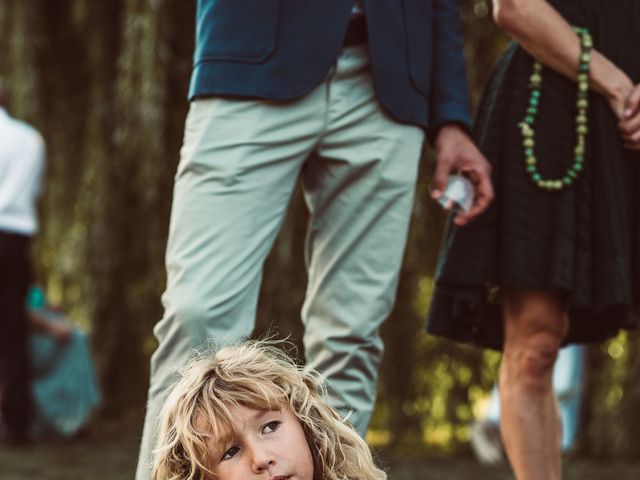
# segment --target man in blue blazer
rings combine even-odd
[[[464,171],[476,186],[475,204],[470,213],[456,217],[462,225],[484,210],[492,197],[488,164],[469,139],[470,110],[456,0],[198,0],[195,56],[189,96],[191,101],[175,184],[166,262],[169,283],[163,297],[165,314],[154,330],[160,344],[153,356],[147,415],[136,479],[149,479],[157,416],[179,366],[207,341],[236,342],[252,333],[263,263],[278,231],[299,177],[311,215],[307,243],[308,289],[302,313],[307,364],[326,377],[333,405],[364,435],[374,406],[377,373],[383,349],[378,329],[393,305],[413,200],[418,162],[426,132],[439,156],[432,196],[440,196],[451,171]]]

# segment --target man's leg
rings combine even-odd
[[[2,391],[1,416],[8,432],[10,442],[21,443],[27,439],[29,423],[31,418],[30,367],[28,351],[28,325],[26,313],[26,299],[30,275],[28,251],[29,241],[27,237],[11,234],[0,233],[0,375]]]
[[[207,342],[226,343],[235,342],[250,335],[254,326],[256,305],[264,260],[278,231],[304,160],[312,149],[322,127],[323,111],[321,97],[315,92],[300,100],[285,105],[258,101],[217,99],[199,100],[192,104],[185,126],[185,137],[176,178],[166,259],[168,282],[163,298],[164,316],[154,329],[159,345],[151,360],[151,376],[146,417],[136,478],[142,480],[149,478],[156,438],[156,425],[162,406],[178,370],[197,350],[207,346]]]
[[[552,291],[510,290],[505,293],[504,307],[505,325],[505,342],[500,374],[501,430],[506,451],[518,480],[559,480],[561,475],[561,447],[562,427],[557,403],[552,386],[553,368],[561,345],[567,333],[568,323],[564,302],[559,294]]]
[[[331,404],[347,416],[361,435],[365,434],[375,403],[377,375],[383,349],[378,329],[392,308],[406,240],[415,187],[416,175],[424,134],[420,128],[396,123],[382,111],[376,99],[369,74],[366,47],[356,47],[343,50],[328,86],[327,132],[318,148],[318,155],[310,160],[304,171],[305,194],[311,215],[307,243],[309,282],[303,312],[305,350],[308,366],[320,372],[329,383]]]

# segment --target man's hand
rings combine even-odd
[[[437,158],[437,164],[431,190],[432,197],[436,200],[441,197],[446,187],[450,174],[457,172],[462,174],[470,180],[474,187],[474,201],[472,207],[468,213],[460,212],[455,219],[455,223],[460,226],[464,225],[483,212],[489,205],[494,195],[490,177],[491,166],[474,144],[466,132],[460,127],[456,125],[445,125],[439,130],[435,143],[435,147]]]

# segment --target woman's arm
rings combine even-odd
[[[35,310],[29,310],[28,315],[31,327],[36,331],[46,335],[48,335],[61,342],[65,342],[70,338],[72,331],[71,327],[61,321],[57,321],[51,320],[41,315]]]
[[[493,0],[495,22],[502,28],[535,58],[547,66],[576,81],[581,49],[578,37],[569,24],[546,0]],[[626,74],[593,48],[591,56],[590,83],[592,88],[606,97],[618,118],[622,119],[626,100],[633,88],[633,83]]]

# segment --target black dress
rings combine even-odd
[[[564,292],[570,305],[570,331],[566,343],[597,341],[613,336],[622,328],[633,328],[640,318],[640,155],[623,149],[616,118],[604,97],[591,92],[588,116],[589,128],[584,169],[573,186],[561,191],[544,191],[533,185],[526,172],[521,133],[517,125],[525,116],[529,98],[528,80],[533,70],[533,58],[516,44],[512,44],[497,63],[481,100],[475,127],[476,142],[493,166],[494,202],[481,217],[460,229],[449,223],[436,274],[436,285],[427,323],[427,332],[496,349],[502,348],[503,334],[500,286],[558,290]],[[589,29],[597,49],[628,74],[634,83],[640,82],[640,0],[556,0],[551,2],[569,23]],[[574,161],[576,100],[576,83],[545,67],[538,115],[535,125],[539,169],[545,178],[559,178]]]

